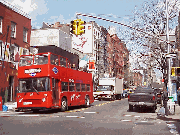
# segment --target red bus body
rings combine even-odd
[[[68,63],[68,59],[48,52],[46,53],[41,53],[34,55],[22,55],[20,59],[18,70],[19,88],[17,95],[17,109],[43,109],[50,108],[48,109],[57,108],[62,108],[62,99],[65,99],[67,103],[67,106],[74,106],[85,105],[89,97],[89,104],[94,103],[93,91],[92,74],[85,72],[72,69]],[[40,59],[41,61],[43,63],[40,63]]]

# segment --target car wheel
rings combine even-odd
[[[115,99],[115,95],[111,95],[111,101],[114,101]]]
[[[67,109],[67,102],[66,98],[62,98],[61,103],[61,111],[66,111]]]
[[[89,107],[90,105],[90,101],[88,96],[86,96],[85,101],[85,107]]]
[[[133,105],[129,105],[129,111],[133,111]]]

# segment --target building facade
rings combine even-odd
[[[16,95],[18,87],[17,71],[18,69],[18,62],[20,55],[27,54],[29,54],[29,48],[31,29],[31,20],[27,14],[23,12],[19,9],[4,1],[0,3],[0,77],[1,75],[0,82],[0,95],[1,97],[2,95],[3,103],[16,100]]]

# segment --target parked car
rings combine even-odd
[[[131,93],[128,95],[129,111],[132,111],[134,106],[135,108],[139,107],[147,107],[152,109],[152,113],[153,111],[154,113],[157,108],[157,104],[156,97],[155,93],[153,89],[149,87],[137,87],[137,89],[133,92],[135,93]]]

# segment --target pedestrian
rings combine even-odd
[[[163,105],[165,109],[165,115],[168,116],[169,114],[169,110],[167,104],[169,98],[168,97],[168,93],[166,88],[163,88],[163,93],[162,97],[163,101]]]

